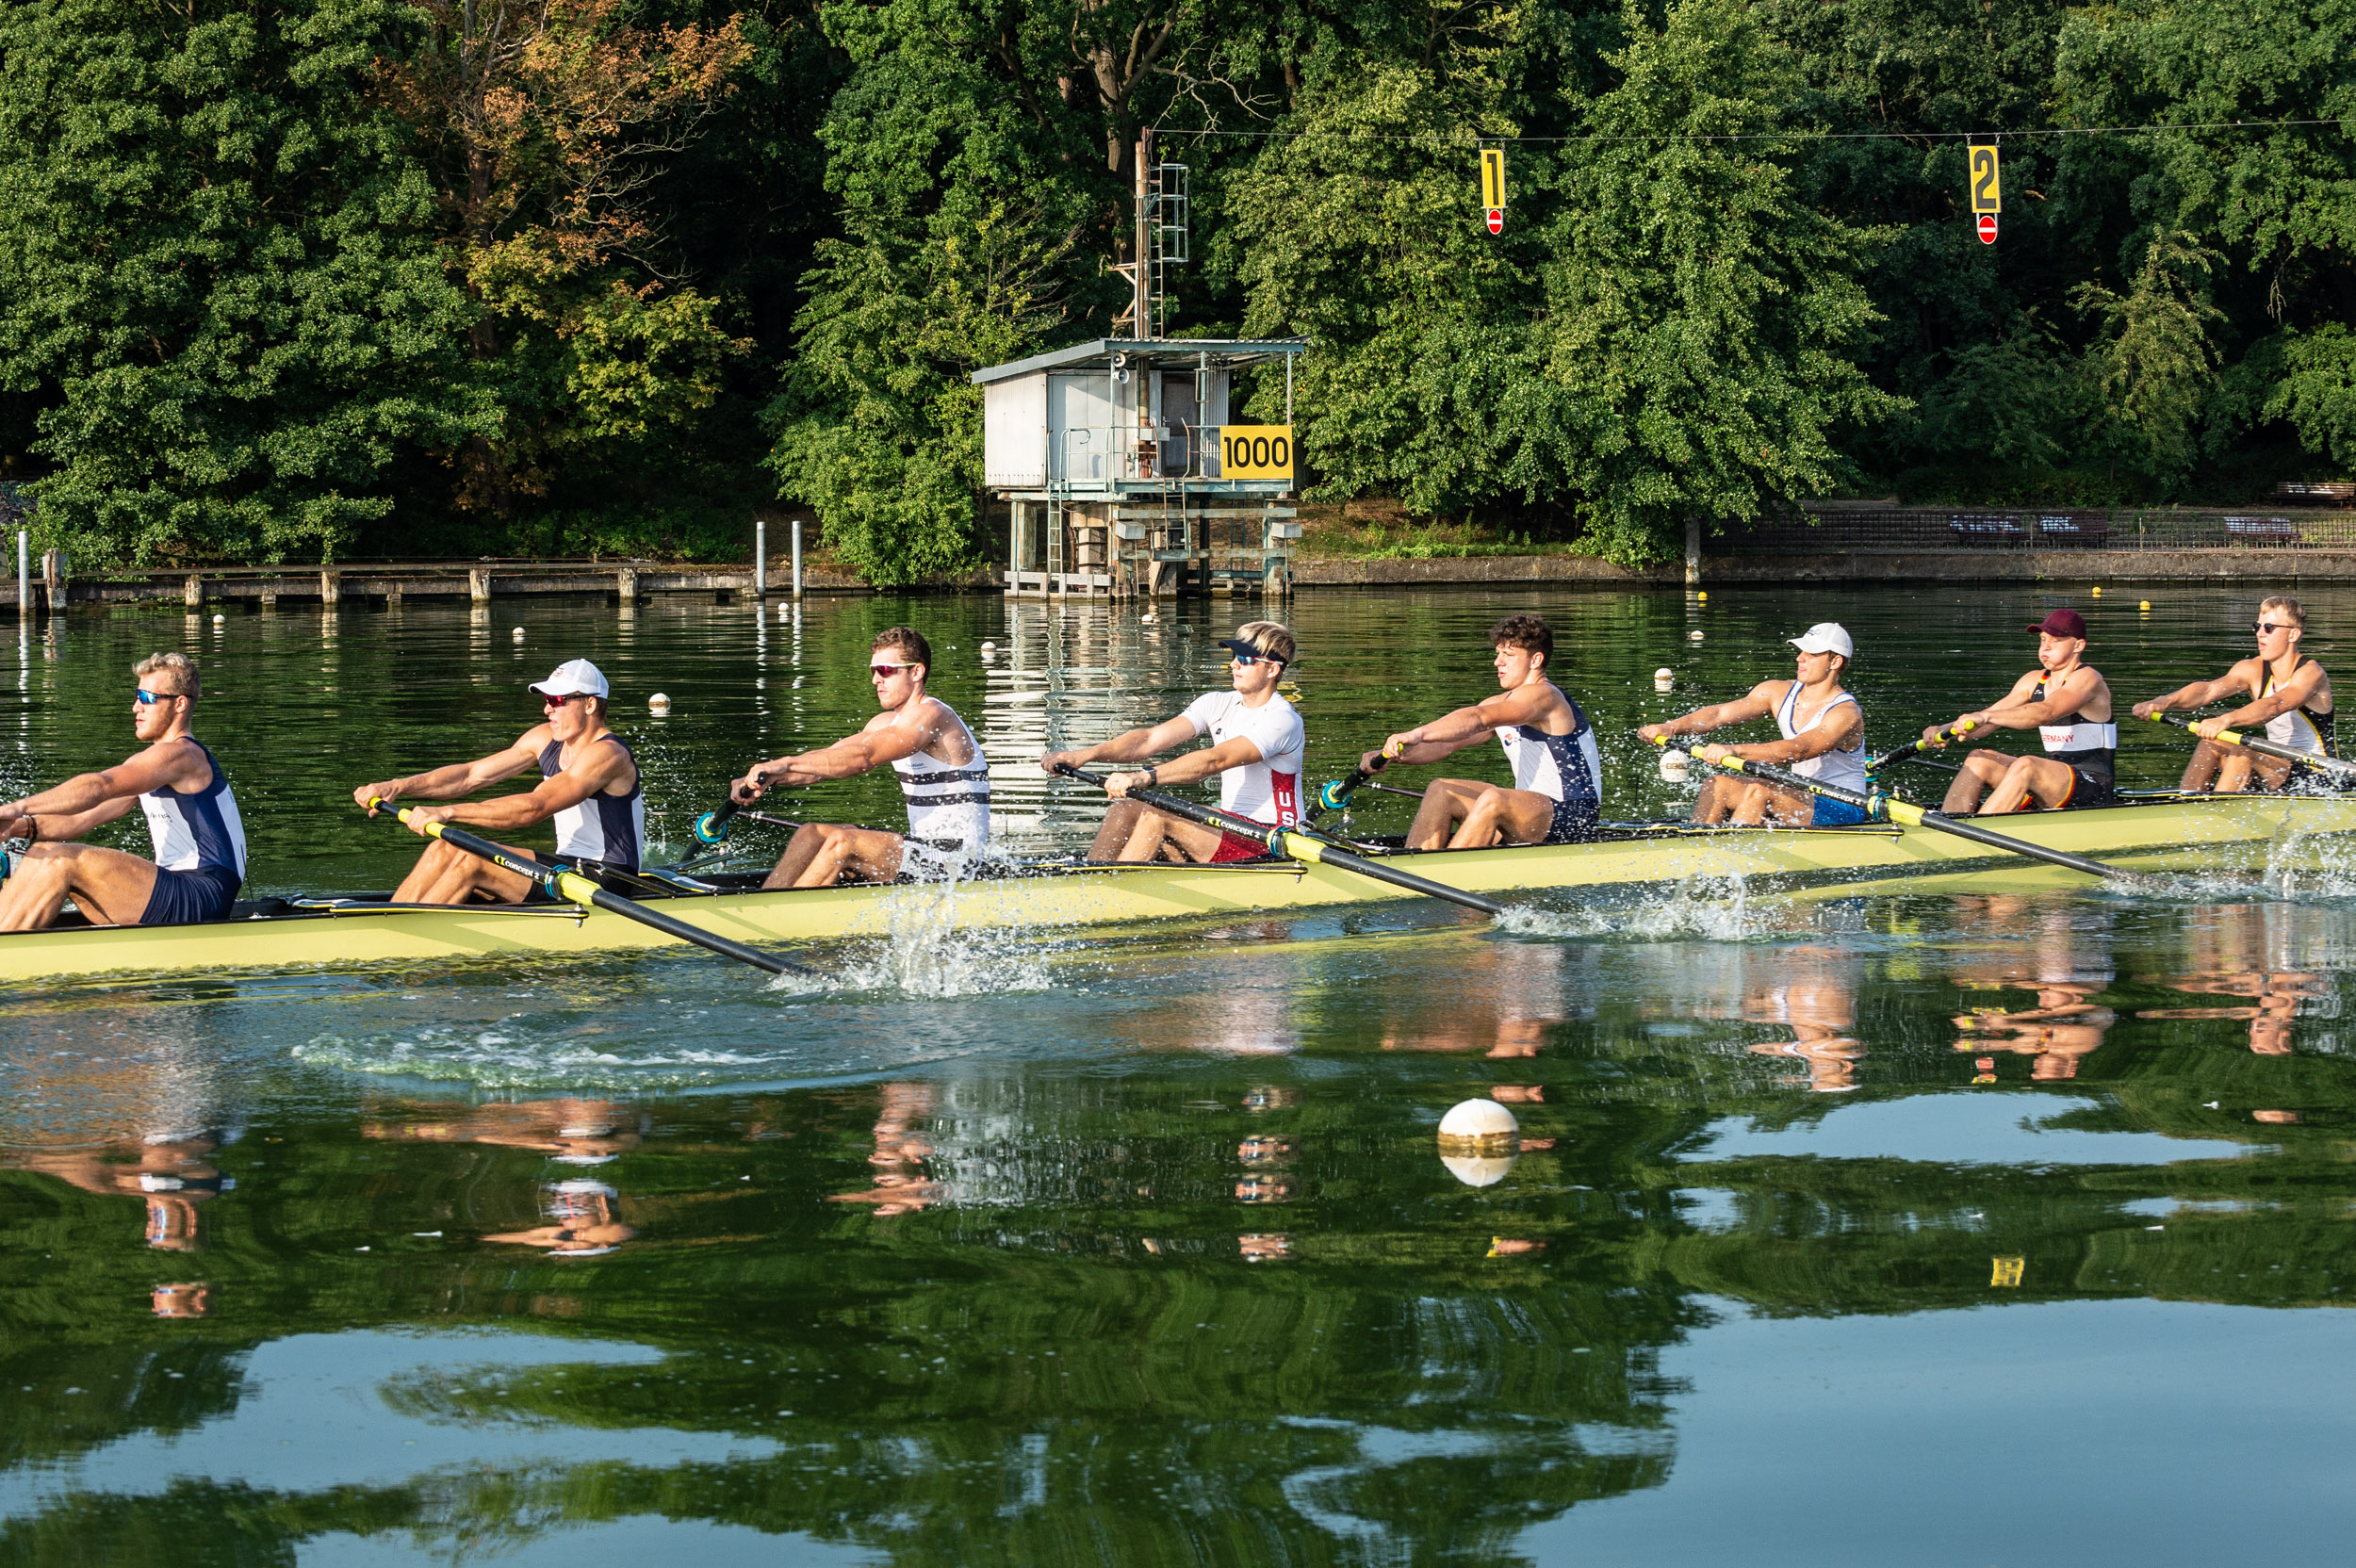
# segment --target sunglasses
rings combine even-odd
[[[907,662],[897,664],[878,664],[871,665],[871,678],[887,679],[896,674],[916,667]]]
[[[147,706],[161,702],[168,702],[182,694],[174,693],[155,693],[140,688],[135,694],[135,701],[141,706]]]
[[[2261,636],[2267,635],[2280,630],[2296,629],[2294,624],[2259,621],[2252,624],[2253,633]]]
[[[569,694],[561,695],[543,694],[544,710],[549,709],[560,709],[572,700],[588,695],[588,694]]]
[[[1250,668],[1261,662],[1279,662],[1268,656],[1236,654],[1232,656],[1230,662],[1238,667]]]

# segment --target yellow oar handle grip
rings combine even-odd
[[[1325,847],[1317,840],[1301,835],[1287,833],[1281,836],[1281,847],[1277,853],[1307,862],[1323,863]]]

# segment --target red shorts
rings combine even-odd
[[[1222,831],[1219,843],[1209,863],[1216,864],[1235,862],[1268,858],[1268,852],[1265,843]]]

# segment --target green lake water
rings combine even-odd
[[[2156,896],[2008,889],[1848,896],[1726,883],[1556,899],[1501,927],[1413,902],[1161,930],[979,938],[913,917],[890,939],[813,949],[828,985],[787,990],[704,955],[92,981],[0,996],[0,1562],[1264,1563],[2131,1564],[2344,1560],[2356,1499],[2356,870],[2257,885],[2219,875]],[[991,760],[1001,838],[1023,850],[1083,844],[1098,808],[1026,765],[1038,751],[1170,714],[1220,678],[1214,643],[1249,607],[1161,606],[1158,614],[970,598],[817,600],[783,619],[747,605],[537,603],[274,615],[87,612],[0,641],[0,790],[23,791],[124,755],[129,662],[158,647],[198,654],[209,693],[200,728],[237,784],[259,891],[382,890],[418,841],[350,807],[354,784],[495,750],[537,719],[525,683],[574,655],[601,664],[646,777],[654,835],[673,847],[744,763],[847,731],[868,713],[867,639],[898,619],[920,625]],[[2123,707],[2238,657],[2265,581],[2240,585],[1751,591],[1308,594],[1290,606],[1315,780],[1390,731],[1493,690],[1484,629],[1499,612],[1536,608],[1559,629],[1558,677],[1605,733],[1611,816],[1683,810],[1628,729],[1790,669],[1784,639],[1819,618],[1848,625],[1875,750],[1996,695],[2033,661],[2025,623],[2075,603]],[[1472,1185],[1436,1157],[1439,1116],[1474,1095],[1509,1103],[1530,1146]],[[2130,726],[2121,782],[2172,783],[2183,737]],[[897,789],[877,777],[814,793],[818,815],[891,824]],[[2309,649],[2337,667],[2356,593],[2313,593]],[[1494,745],[1435,771],[1503,777]],[[1396,799],[1360,812],[1369,830],[1404,825]]]

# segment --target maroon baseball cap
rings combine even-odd
[[[2025,629],[2032,632],[2083,640],[2086,638],[2087,629],[2083,617],[2076,610],[2061,609],[2050,612],[2042,622],[2028,626]]]

